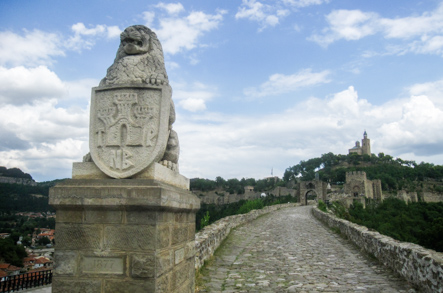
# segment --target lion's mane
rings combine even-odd
[[[108,68],[106,77],[100,82],[100,86],[106,86],[120,84],[150,84],[157,85],[168,84],[168,77],[165,69],[164,62],[163,51],[160,43],[155,33],[145,26],[141,25],[135,25],[127,28],[122,32],[120,45],[113,64]]]

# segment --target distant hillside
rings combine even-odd
[[[48,205],[48,200],[49,188],[53,186],[58,182],[63,181],[61,179],[39,183],[34,181],[31,175],[23,172],[17,168],[13,168],[9,169],[4,167],[0,167],[0,213],[27,212],[41,212],[54,211],[54,209]]]
[[[314,180],[317,171],[321,180],[337,184],[345,183],[346,177],[346,172],[353,171],[365,171],[369,180],[380,179],[382,182],[382,190],[389,191],[406,190],[411,192],[418,191],[422,191],[443,192],[443,166],[424,162],[418,163],[397,158],[395,159],[391,156],[383,153],[368,155],[359,155],[354,153],[347,155],[336,155],[332,153],[327,153],[318,158],[314,158],[306,161],[300,161],[300,163],[286,169],[283,180],[286,182],[297,179],[304,181]]]
[[[32,176],[29,174],[25,173],[18,168],[11,168],[9,169],[5,167],[1,166],[0,167],[0,176],[6,177],[23,178],[33,180]]]
[[[1,166],[0,167],[0,183],[20,184],[25,185],[33,185],[33,186],[37,185],[30,174],[25,173],[19,169],[17,168],[13,168],[9,169],[5,167]]]

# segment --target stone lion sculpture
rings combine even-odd
[[[144,25],[135,25],[127,28],[121,33],[121,42],[113,64],[108,68],[106,77],[100,82],[100,86],[106,86],[120,84],[138,84],[143,83],[157,85],[168,84],[168,78],[164,64],[163,51],[160,43],[155,33]]]
[[[164,63],[163,51],[160,43],[155,33],[144,25],[135,25],[127,28],[122,32],[120,38],[121,42],[113,64],[108,68],[106,77],[102,79],[99,85],[101,87],[123,84],[138,84],[167,85],[169,82]],[[159,163],[173,170],[178,172],[178,162],[180,150],[178,136],[176,132],[172,129],[172,125],[175,121],[175,108],[171,99],[169,123],[169,136],[165,153]],[[87,154],[83,160],[88,161],[92,160],[90,154]]]

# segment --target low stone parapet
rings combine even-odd
[[[281,208],[294,207],[300,205],[297,203],[290,203],[286,204],[282,204],[264,207],[263,209],[257,210],[253,210],[246,214],[242,214],[225,217],[205,227],[195,235],[195,247],[196,251],[195,262],[195,268],[198,269],[204,265],[204,261],[210,258],[223,241],[229,234],[232,229],[238,226],[251,221],[264,214],[281,209]]]
[[[381,234],[377,232],[371,231],[367,228],[336,217],[335,216],[321,211],[314,207],[311,211],[315,217],[330,227],[339,229],[341,234],[345,236],[364,251],[376,257],[383,264],[401,275],[411,284],[418,287],[424,292],[443,292],[443,254],[430,249],[426,249],[416,244],[398,241],[390,237]]]

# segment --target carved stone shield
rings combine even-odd
[[[99,169],[109,176],[115,178],[129,178],[146,168],[154,162],[158,162],[164,154],[169,134],[169,119],[171,100],[171,88],[167,86],[135,85],[108,87],[97,87],[92,89],[90,120],[90,151],[92,159]]]

